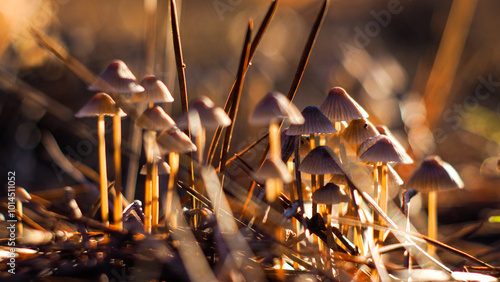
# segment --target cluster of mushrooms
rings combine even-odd
[[[302,219],[320,215],[330,232],[333,224],[338,224],[338,228],[345,236],[349,235],[358,252],[363,253],[365,248],[359,228],[337,223],[335,218],[356,217],[353,188],[356,176],[346,171],[346,164],[353,162],[372,170],[371,176],[372,187],[371,196],[383,213],[387,212],[388,203],[394,201],[389,196],[389,189],[400,189],[403,183],[393,166],[413,163],[412,159],[385,126],[376,127],[369,121],[367,112],[340,87],[333,87],[320,107],[308,106],[301,112],[280,92],[271,92],[264,96],[256,106],[249,120],[252,126],[269,126],[269,152],[263,164],[256,168],[253,177],[265,190],[265,198],[270,204],[283,195],[296,205],[296,212],[301,215],[294,228],[298,229]],[[144,189],[144,232],[155,233],[158,229],[162,216],[166,225],[175,228],[176,214],[176,177],[179,167],[179,155],[189,153],[192,161],[208,167],[204,155],[206,131],[226,127],[232,122],[222,108],[218,107],[207,97],[195,99],[177,123],[157,104],[173,102],[173,98],[166,86],[154,76],[147,76],[139,83],[124,62],[116,60],[112,62],[101,74],[96,82],[88,88],[93,91],[100,91],[77,113],[77,117],[98,117],[101,220],[105,225],[109,225],[111,212],[114,228],[123,229],[123,211],[121,149],[121,119],[128,115],[134,119],[137,126],[143,129],[144,151],[147,161],[140,173],[146,174]],[[409,200],[417,191],[428,194],[429,237],[437,240],[437,191],[445,189],[462,188],[463,184],[456,171],[438,156],[428,156],[408,181],[402,202],[407,216]],[[108,196],[110,182],[108,182],[105,137],[105,116],[113,116],[114,184],[115,193],[113,211],[109,211]],[[159,174],[169,174],[163,215],[160,214],[160,193]],[[374,237],[381,245],[387,232],[374,232]],[[374,212],[371,223],[385,225],[384,220]],[[192,209],[203,206],[193,198]],[[333,216],[333,205],[338,205],[338,217]],[[435,250],[429,245],[428,251],[432,254]],[[286,129],[282,129],[284,122],[290,126]],[[147,105],[131,107],[134,103]],[[306,211],[305,204],[310,205],[310,210]],[[145,108],[140,115],[136,110]]]

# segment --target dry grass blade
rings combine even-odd
[[[172,29],[173,40],[174,50],[176,61],[177,71],[179,83],[181,103],[182,107],[182,111],[183,113],[187,112],[188,108],[188,100],[186,83],[185,68],[186,66],[183,60],[181,40],[179,30],[176,4],[176,0],[170,0],[171,21]]]
[[[435,125],[441,115],[443,110],[446,105],[446,100],[449,95],[464,47],[477,4],[477,0],[458,0],[453,2],[447,22],[442,37],[430,75],[425,88],[424,97],[428,114],[427,118],[431,127]]]
[[[279,1],[280,0],[275,0],[270,6],[267,13],[264,18],[258,30],[254,39],[251,44],[248,61],[249,63],[251,62],[259,44],[263,36],[275,14]],[[211,163],[213,159],[216,149],[222,133],[223,128],[218,127],[216,131],[212,140],[208,154],[207,163]],[[236,79],[227,98],[224,108],[225,113],[229,113],[236,88],[237,79]],[[215,167],[219,167],[219,165],[215,165]],[[245,71],[249,68],[245,68]]]
[[[287,98],[291,101],[293,101],[295,95],[303,75],[309,59],[311,53],[320,30],[322,24],[326,15],[329,4],[329,0],[324,0],[323,4],[318,12],[307,41],[301,56],[298,67],[291,85],[287,95]]]
[[[238,112],[239,104],[240,99],[244,80],[249,58],[250,43],[253,27],[253,22],[254,21],[250,20],[247,30],[239,65],[237,76],[237,81],[235,87],[237,91],[234,98],[232,102],[231,109],[228,115],[232,122],[227,128],[223,144],[221,151],[221,155],[219,167],[219,171],[223,174],[226,166],[226,162],[227,156],[230,146],[232,135]],[[220,182],[224,183],[223,181]]]

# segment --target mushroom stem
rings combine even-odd
[[[104,115],[98,115],[98,129],[99,151],[99,158],[100,180],[101,204],[101,214],[102,220],[104,225],[109,225],[109,212],[108,201],[107,178],[106,154],[105,143],[105,122]]]
[[[170,152],[169,155],[170,174],[168,182],[168,187],[166,197],[165,219],[168,225],[169,223],[171,228],[175,228],[174,224],[175,224],[174,220],[171,218],[172,210],[172,202],[174,194],[175,182],[176,175],[178,170],[179,162],[179,157],[178,153],[174,152]]]
[[[378,204],[380,204],[380,192],[378,174],[378,166],[379,165],[375,164],[373,166],[373,177],[374,181],[373,185],[374,201]],[[379,221],[379,216],[377,212],[374,212],[373,215],[373,221],[374,223],[378,223]],[[378,237],[378,231],[376,230],[373,231],[374,235],[374,238]]]
[[[145,151],[146,149],[147,173],[145,185],[145,206],[144,210],[145,218],[144,228],[146,233],[151,233],[152,225],[152,206],[153,196],[152,198],[153,185],[154,155],[154,150],[152,141],[154,137],[154,133],[151,131],[144,133],[147,134],[147,138],[145,138],[146,146]]]
[[[121,157],[121,115],[117,114],[113,116],[113,132],[114,152],[115,174],[115,188],[114,211],[114,216],[113,216],[116,227],[121,230],[123,228],[122,221],[122,203],[123,199],[122,188],[122,180]]]
[[[382,165],[378,167],[380,183],[380,203],[379,203],[381,210],[385,213],[387,213],[388,195],[388,171],[387,164],[383,163]],[[384,238],[385,232],[381,231],[380,233],[379,231],[379,242],[383,242]],[[383,225],[384,223],[382,219],[380,219],[380,224]]]
[[[315,192],[317,186],[316,181],[316,175],[312,175],[311,173],[311,192],[314,193],[314,190]],[[315,136],[314,134],[310,134],[310,147],[312,151],[316,146],[315,145]],[[317,212],[317,204],[313,202],[312,203],[312,216],[314,216]]]
[[[155,157],[153,162],[152,171],[152,191],[151,195],[152,201],[151,207],[152,211],[152,228],[153,230],[157,228],[159,220],[159,182],[158,163]]]
[[[23,208],[21,200],[16,200],[16,207],[18,214],[18,225],[17,223],[18,229],[18,236],[21,237],[22,237],[24,233],[23,220],[22,222],[23,214]]]
[[[435,191],[430,191],[428,197],[428,236],[432,239],[437,239],[437,192]],[[428,252],[431,256],[435,254],[435,246],[434,246],[430,244],[428,246]]]
[[[269,140],[270,154],[270,158],[281,159],[280,141],[279,124],[275,121],[271,121],[269,128]],[[283,189],[283,182],[279,179],[267,179],[266,182],[266,197],[269,202],[273,202],[279,194]]]

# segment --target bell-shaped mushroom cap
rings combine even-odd
[[[369,116],[365,110],[355,101],[351,98],[343,88],[339,87],[333,87],[329,92],[326,98],[320,106],[319,109],[333,122],[347,121],[357,119],[367,118]]]
[[[389,186],[400,186],[404,184],[404,182],[397,172],[396,171],[392,166],[388,165],[388,170]]]
[[[175,123],[171,117],[167,114],[165,112],[162,107],[157,106],[150,108],[146,109],[136,122],[137,126],[138,126],[146,130],[161,131],[170,129],[174,127]]]
[[[409,164],[414,162],[409,155],[404,151],[404,149],[394,143],[391,139],[384,135],[378,135],[378,136],[370,138],[361,144],[358,152],[358,156],[361,161],[369,163],[386,163],[393,162],[403,164]]]
[[[326,185],[321,187],[315,191],[312,195],[312,199],[314,203],[329,205],[337,204],[341,202],[349,202],[351,198],[347,195],[343,194],[338,186],[332,183],[327,183]]]
[[[348,185],[347,179],[345,175],[346,174],[333,174],[329,182],[333,183],[337,185]]]
[[[20,187],[16,187],[15,193],[16,197],[16,201],[17,200],[24,202],[29,202],[32,198],[30,195],[24,188]]]
[[[166,103],[173,102],[174,99],[165,84],[154,76],[150,75],[151,76],[145,76],[141,82],[142,87],[143,85],[144,91],[137,93],[129,99],[129,102],[134,103]]]
[[[74,115],[79,118],[86,117],[93,117],[101,115],[113,116],[117,114],[121,116],[127,116],[122,110],[117,107],[115,101],[107,94],[102,92],[94,95],[95,96]]]
[[[301,112],[305,120],[304,124],[291,124],[286,133],[286,135],[319,134],[326,134],[338,132],[328,118],[315,106],[308,106]]]
[[[171,129],[163,131],[157,138],[157,143],[164,152],[170,152],[185,153],[195,151],[197,150],[196,146],[191,142],[190,138],[176,127],[171,128]]]
[[[324,146],[319,146],[314,149],[304,158],[299,167],[299,171],[306,173],[318,175],[331,174],[342,174],[344,173],[337,162],[334,158],[334,153],[330,147]]]
[[[268,125],[273,121],[282,119],[287,118],[291,124],[300,124],[304,123],[304,118],[296,106],[291,103],[284,95],[276,91],[268,93],[256,106],[252,114],[250,119],[250,123],[254,125]]]
[[[462,188],[464,187],[464,183],[455,169],[448,163],[444,161],[438,156],[430,156],[425,158],[418,170],[414,173],[407,183],[406,187],[416,189],[422,192],[426,192],[449,189]]]
[[[347,144],[354,145],[358,145],[362,143],[368,139],[368,138],[377,136],[379,134],[375,127],[368,121],[364,119],[357,119],[350,122],[348,127],[343,131],[342,135],[345,140]]]
[[[136,78],[125,63],[120,60],[113,60],[107,67],[99,76],[97,80],[87,88],[91,91],[103,91],[111,93],[127,94],[132,93],[141,92],[145,90],[136,80]]]
[[[203,96],[192,101],[188,112],[181,117],[178,122],[178,126],[181,128],[188,128],[189,125],[189,112],[193,111],[195,111],[198,113],[202,126],[207,129],[215,129],[220,126],[221,127],[226,127],[231,124],[231,120],[222,108],[215,106],[212,100],[207,97]]]
[[[170,167],[167,163],[163,161],[160,161],[156,164],[158,164],[158,173],[159,175],[163,175],[170,174]],[[140,172],[141,175],[146,175],[147,173],[147,165],[149,164],[144,164],[141,169]],[[161,160],[161,157],[157,158]]]
[[[258,181],[264,183],[268,179],[281,179],[285,183],[289,183],[292,181],[292,177],[289,172],[285,163],[281,159],[277,158],[267,158],[264,162],[260,169],[255,175]]]

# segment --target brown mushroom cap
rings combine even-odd
[[[163,161],[159,161],[158,164],[158,173],[159,175],[163,175],[170,174],[170,167],[167,163]],[[146,175],[147,173],[147,165],[149,164],[144,164],[141,169],[140,172],[141,175]],[[158,158],[161,160],[161,157]]]
[[[16,201],[17,200],[24,202],[29,202],[32,198],[29,193],[25,190],[25,188],[20,187],[16,187],[15,193],[16,197]]]
[[[157,138],[157,143],[164,152],[172,152],[183,153],[195,151],[197,150],[196,146],[191,142],[190,138],[176,127],[174,127],[168,130],[164,130]]]
[[[328,118],[315,106],[308,106],[301,112],[305,120],[304,124],[291,124],[286,133],[286,135],[319,134],[328,134],[338,132]]]
[[[281,179],[285,183],[289,183],[292,181],[292,177],[289,172],[285,163],[281,159],[277,158],[267,158],[264,162],[260,169],[255,175],[256,178],[263,183],[268,179]]]
[[[331,148],[324,146],[319,146],[309,152],[309,153],[303,160],[300,164],[299,171],[306,173],[318,175],[331,174],[342,174],[344,173],[341,168],[337,163],[335,159],[339,159],[335,155]]]
[[[438,156],[430,156],[425,158],[418,170],[414,172],[414,173],[407,183],[405,187],[416,189],[421,192],[426,192],[450,189],[463,188],[464,184],[456,170],[448,163],[444,161]]]
[[[87,88],[91,91],[103,91],[111,93],[129,94],[144,91],[144,89],[136,80],[136,78],[125,63],[120,60],[113,60],[107,67],[99,76],[97,80]]]
[[[136,122],[137,126],[138,126],[146,130],[161,131],[170,129],[174,127],[175,123],[171,117],[167,114],[165,112],[162,107],[157,106],[150,108],[146,109]]]
[[[134,103],[166,103],[173,102],[174,99],[165,84],[160,80],[152,75],[149,76],[145,76],[141,82],[142,87],[143,85],[144,91],[137,93],[129,99],[129,102]]]
[[[282,119],[287,118],[291,124],[300,124],[304,123],[304,118],[296,106],[291,103],[284,95],[276,91],[272,92],[269,92],[256,106],[250,118],[250,123],[254,125],[268,125],[273,121]]]
[[[335,184],[331,183],[327,183],[326,185],[321,187],[315,191],[312,195],[312,199],[314,203],[329,205],[337,204],[341,202],[350,202],[350,197],[342,193],[339,187]]]
[[[77,112],[75,116],[79,118],[86,117],[93,117],[101,115],[113,116],[117,114],[121,116],[127,116],[122,110],[117,107],[115,101],[107,94],[102,92],[94,95],[92,99]]]
[[[333,122],[347,121],[357,119],[367,118],[369,116],[367,112],[355,101],[351,98],[343,88],[339,87],[333,87],[329,92],[326,98],[320,106],[319,109]]]
[[[375,127],[370,122],[365,119],[358,119],[356,120],[352,120],[349,124],[347,128],[343,131],[342,135],[346,142],[351,145],[358,145],[362,143],[368,139],[368,138],[377,136],[379,134]]]
[[[378,136],[370,138],[361,144],[358,152],[358,156],[361,161],[369,163],[386,163],[393,162],[403,164],[409,164],[414,162],[409,155],[404,151],[404,149],[394,143],[391,139],[384,135],[378,135]]]
[[[200,118],[201,124],[204,128],[209,129],[215,129],[220,126],[221,127],[226,127],[231,124],[231,120],[227,114],[225,113],[223,109],[214,105],[213,101],[207,97],[203,96],[192,101],[188,112],[181,117],[178,122],[178,126],[181,128],[186,128],[189,126],[189,112],[195,111],[197,112]]]

